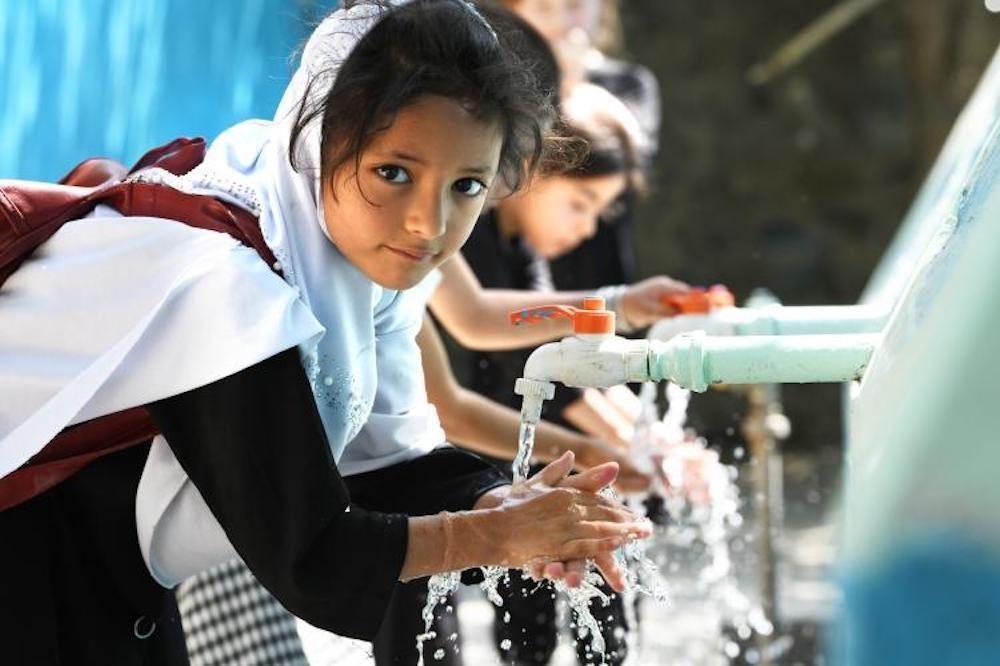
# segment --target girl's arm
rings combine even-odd
[[[584,297],[594,293],[585,291],[546,291],[483,289],[478,279],[461,254],[457,254],[440,266],[442,279],[429,301],[430,309],[455,339],[467,349],[497,351],[534,346],[572,334],[571,324],[565,319],[549,320],[530,326],[510,326],[508,315],[513,311],[547,304],[581,305]],[[656,276],[630,286],[621,295],[621,311],[629,325],[643,327],[674,313],[671,307],[663,303],[663,297],[671,294],[688,292],[689,286],[665,276]]]
[[[573,333],[568,320],[548,320],[532,326],[512,326],[509,321],[509,313],[514,310],[548,304],[561,304],[580,305],[586,292],[548,292],[519,290],[483,289],[478,279],[461,254],[457,253],[439,267],[442,279],[429,300],[430,309],[453,337],[467,349],[500,351],[535,346]]]
[[[417,339],[422,355],[425,379],[429,401],[435,405],[448,439],[480,453],[504,459],[513,459],[517,453],[520,416],[518,412],[461,386],[455,378],[442,342],[435,326],[429,316],[425,316],[424,322]],[[567,451],[573,451],[578,467],[586,469],[610,461],[618,462],[620,469],[618,479],[619,486],[627,490],[640,490],[648,486],[650,480],[634,467],[625,453],[598,440],[542,420],[536,430],[535,457],[546,462],[554,460]]]
[[[369,473],[368,483],[386,511],[373,510],[355,501],[330,454],[330,450],[297,349],[293,348],[223,379],[147,406],[175,455],[250,570],[291,612],[316,626],[349,636],[370,639],[380,625],[396,580],[473,564],[522,564],[529,558],[574,559],[580,549],[599,556],[611,546],[605,539],[641,531],[629,513],[592,493],[542,487],[529,497],[512,502],[502,476],[483,461],[453,450]],[[413,520],[399,512],[416,503],[419,497],[427,510],[462,510],[477,505],[490,510],[459,513],[459,521],[441,515]],[[443,549],[438,539],[448,530],[465,550]],[[537,524],[545,529],[529,535]]]
[[[614,481],[617,469],[613,464],[599,466],[569,478],[574,456],[568,452],[525,482],[491,491],[481,497],[473,511],[410,519],[411,544],[404,563],[402,577],[407,580],[444,570],[460,570],[476,564],[488,563],[532,569],[537,562],[566,563],[568,568],[584,566],[585,560],[592,559],[613,589],[622,592],[626,584],[625,572],[611,554],[629,538],[645,538],[651,533],[649,522],[640,519],[620,505],[596,493]],[[564,578],[570,586],[578,586],[583,576],[565,575],[561,569],[551,577]],[[572,517],[573,513],[586,517],[579,521]]]
[[[563,408],[561,415],[567,422],[584,432],[608,442],[623,450],[630,448],[634,430],[635,416],[624,414],[608,397],[604,391],[588,388],[581,391],[581,396]]]

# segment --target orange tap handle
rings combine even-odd
[[[566,318],[573,321],[576,309],[570,306],[556,305],[546,305],[514,311],[509,314],[510,323],[515,326],[525,324],[536,324],[548,319]]]
[[[614,334],[615,328],[615,314],[604,309],[604,299],[599,297],[586,297],[583,302],[583,308],[576,308],[571,306],[557,305],[538,306],[511,312],[509,316],[510,322],[514,325],[538,323],[546,319],[568,318],[573,324],[574,332],[578,334]]]
[[[724,285],[713,285],[709,288],[701,287],[693,287],[689,292],[681,294],[670,294],[663,297],[662,302],[674,308],[678,314],[702,314],[707,313],[716,308],[733,306],[736,302],[733,295]]]

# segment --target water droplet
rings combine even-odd
[[[438,648],[434,653],[433,658],[438,661],[442,660],[445,656],[445,650],[442,648]]]
[[[280,272],[284,269],[279,261],[275,261],[273,265],[272,266],[274,271],[279,272]]]
[[[745,448],[741,447],[736,447],[733,451],[734,458],[741,461],[745,455]]]
[[[503,639],[500,643],[501,650],[502,649],[506,651],[506,650],[510,650],[512,645],[512,643],[510,639]]]
[[[511,619],[511,616],[509,612],[505,611],[504,615],[503,616],[503,622],[505,623],[509,623]]]

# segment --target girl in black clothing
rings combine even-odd
[[[546,113],[528,72],[518,66],[482,17],[460,0],[417,0],[393,3],[351,3],[318,27],[273,122],[239,124],[216,139],[201,166],[180,177],[158,168],[138,171],[132,181],[220,200],[253,214],[276,261],[269,265],[224,234],[186,226],[161,215],[125,217],[106,205],[63,227],[4,283],[0,307],[0,355],[6,360],[0,378],[0,476],[30,468],[56,432],[133,408],[147,413],[159,434],[152,440],[105,455],[65,482],[0,511],[0,628],[6,664],[177,664],[170,619],[162,613],[166,590],[192,574],[237,556],[292,613],[330,631],[368,639],[376,632],[395,581],[483,564],[522,565],[600,555],[649,529],[626,510],[592,492],[614,479],[614,467],[566,480],[572,457],[563,458],[517,489],[479,459],[446,447],[427,406],[414,338],[422,316],[405,292],[460,247],[483,206],[486,190],[499,178],[514,190],[542,150],[538,121]]]

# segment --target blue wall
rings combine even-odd
[[[130,163],[150,147],[180,135],[212,137],[232,123],[249,117],[270,117],[292,70],[291,57],[310,31],[310,23],[337,3],[331,0],[0,0],[0,178],[56,179],[86,156],[103,155]]]

